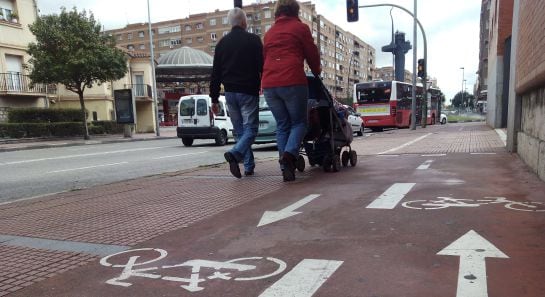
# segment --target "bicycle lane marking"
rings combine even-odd
[[[451,207],[466,208],[470,207],[471,208],[478,207],[482,205],[499,204],[503,204],[504,207],[511,210],[530,212],[545,212],[545,203],[537,202],[527,201],[529,202],[509,200],[505,197],[485,197],[482,199],[475,200],[471,199],[456,198],[450,197],[439,197],[434,200],[414,200],[403,202],[402,206],[409,209],[426,210],[431,210],[442,209]]]
[[[417,170],[424,170],[429,169],[429,168],[434,160],[427,160],[419,166],[418,165]]]
[[[417,183],[395,183],[369,205],[365,208],[376,209],[394,209],[397,205],[405,196]]]
[[[196,292],[205,290],[204,284],[207,280],[242,281],[250,281],[264,279],[278,275],[286,270],[287,264],[280,259],[269,257],[250,257],[234,259],[226,261],[218,261],[198,259],[189,260],[179,264],[147,267],[134,269],[138,266],[149,265],[168,256],[167,250],[155,248],[141,248],[115,253],[104,257],[99,261],[102,266],[114,268],[123,268],[119,276],[106,280],[107,284],[126,288],[132,286],[136,277],[150,279],[158,281],[167,281],[181,283],[180,287],[190,292]],[[277,297],[282,296],[305,297],[311,297],[336,270],[342,265],[343,261],[316,259],[303,259],[290,271],[279,280],[265,290],[259,297]],[[270,261],[278,266],[275,270],[265,275],[237,277],[236,273],[254,270],[258,266],[241,262],[248,261],[258,261],[260,260]],[[189,277],[179,277],[180,272],[176,270],[177,276],[170,276],[158,274],[160,269],[170,269],[184,267],[189,269]],[[156,257],[149,260],[137,261],[148,252],[157,253]],[[119,264],[112,263],[111,258],[123,255],[124,262]],[[127,259],[127,253],[133,254]]]

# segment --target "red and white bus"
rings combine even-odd
[[[408,83],[396,81],[377,81],[373,82],[358,83],[354,85],[353,104],[357,112],[361,114],[365,127],[369,128],[374,131],[381,131],[385,128],[400,128],[409,127],[411,123],[412,91],[412,85]],[[422,87],[417,86],[417,110],[420,110],[422,94]],[[420,111],[417,114],[417,123],[420,123]]]
[[[428,94],[428,100],[427,105],[428,117],[427,124],[432,125],[440,122],[441,107],[443,94],[440,89],[435,87],[432,87],[427,90]]]

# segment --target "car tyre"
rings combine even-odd
[[[185,144],[183,145],[188,147],[192,146],[192,145],[194,141],[194,139],[192,138],[187,137],[183,137],[182,139],[182,143]]]
[[[216,145],[221,146],[223,146],[227,144],[228,142],[227,132],[224,130],[220,130],[216,136],[215,141]]]
[[[441,121],[441,125],[445,125],[447,121],[446,118],[443,118]]]
[[[364,132],[364,128],[363,123],[360,127],[359,131],[357,132],[356,132],[358,136],[363,136]]]

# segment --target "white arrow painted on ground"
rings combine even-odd
[[[510,258],[499,250],[491,243],[474,231],[473,229],[439,252],[438,255],[443,255],[460,256],[460,261],[457,292],[456,297],[488,297],[487,286],[486,267],[485,258],[489,257],[500,258]]]
[[[258,227],[279,221],[284,219],[301,213],[294,211],[298,208],[310,202],[320,196],[320,194],[311,194],[291,205],[279,211],[265,211],[257,227]]]

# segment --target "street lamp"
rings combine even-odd
[[[153,110],[155,118],[155,124],[156,136],[160,136],[159,123],[158,111],[157,96],[157,90],[156,83],[154,54],[153,39],[151,26],[150,9],[149,0],[147,0],[148,18],[148,32],[150,44],[150,58],[152,70],[151,76],[152,78],[152,90],[153,106]]]
[[[460,106],[462,106],[464,101],[464,81],[465,83],[464,74],[464,67],[460,67],[460,68],[462,71],[462,81],[461,98],[461,102]]]

